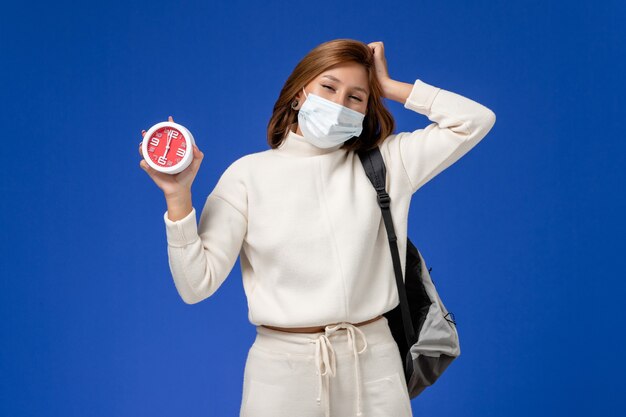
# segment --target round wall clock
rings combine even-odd
[[[168,174],[177,174],[189,166],[193,159],[193,146],[195,142],[193,137],[189,130],[180,124],[172,122],[162,122],[154,125],[146,132],[143,138],[142,147],[144,158],[150,167],[160,172]]]

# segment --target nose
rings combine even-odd
[[[336,103],[347,107],[348,103],[348,98],[347,94],[335,94],[330,100]]]

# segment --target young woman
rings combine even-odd
[[[365,43],[341,38],[317,46],[299,62],[279,93],[267,131],[269,150],[248,154],[231,163],[207,197],[197,225],[190,189],[204,155],[194,146],[194,161],[185,171],[173,176],[154,171],[142,160],[140,164],[165,194],[167,209],[164,215],[170,268],[177,291],[187,304],[197,303],[212,295],[223,283],[240,255],[244,289],[249,306],[248,320],[256,326],[256,338],[249,350],[245,367],[241,409],[241,417],[322,416],[412,416],[411,407],[398,348],[383,314],[399,304],[392,261],[376,194],[355,151],[379,146],[387,168],[386,182],[403,270],[406,253],[407,220],[411,196],[424,184],[459,159],[484,138],[496,121],[494,112],[473,100],[418,80],[411,84],[389,78],[382,42]],[[382,102],[383,97],[403,103],[405,108],[427,116],[433,123],[422,129],[394,134],[394,119]]]

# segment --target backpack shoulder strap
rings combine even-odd
[[[407,295],[402,273],[399,252],[397,245],[397,239],[391,216],[390,206],[391,200],[385,188],[386,176],[386,169],[379,146],[367,151],[359,151],[358,155],[361,161],[365,171],[377,194],[378,203],[381,209],[382,215],[387,233],[396,280],[405,333],[409,347],[417,340],[411,317]]]

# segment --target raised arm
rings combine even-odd
[[[395,82],[394,96],[400,103],[404,100],[404,107],[426,116],[434,122],[424,128],[409,132],[403,132],[392,135],[383,142],[381,150],[392,171],[401,166],[405,172],[411,187],[411,192],[415,193],[419,188],[457,161],[485,137],[495,123],[496,117],[494,112],[480,103],[455,93],[431,85],[417,79],[413,85]]]
[[[373,42],[368,45],[372,50],[375,64],[376,74],[383,90],[384,97],[404,104],[404,107],[426,116],[433,122],[425,128],[409,132],[398,133],[388,137],[380,146],[387,170],[392,175],[405,175],[413,193],[464,155],[486,136],[495,123],[495,113],[484,105],[460,95],[426,83],[418,79],[412,84],[396,81],[389,77],[383,42]]]
[[[198,224],[196,224],[196,212],[194,207],[187,216],[173,222],[168,216],[168,210],[163,214],[166,227],[168,262],[177,291],[186,304],[197,303],[211,296],[220,287],[232,270],[240,252],[247,229],[247,200],[245,187],[240,175],[241,159],[236,161],[227,168],[206,200]]]

